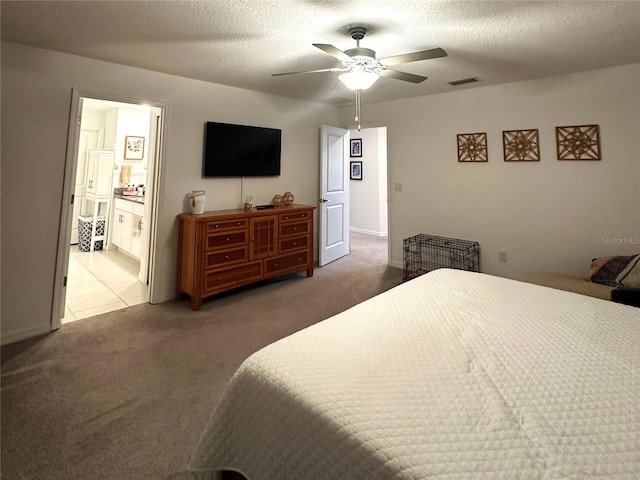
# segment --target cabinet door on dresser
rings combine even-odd
[[[250,218],[250,240],[249,244],[250,248],[250,259],[253,260],[261,259],[273,256],[277,254],[277,232],[278,219],[277,215],[265,216]]]

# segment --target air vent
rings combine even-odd
[[[471,77],[469,78],[461,79],[448,82],[449,84],[453,86],[457,86],[465,84],[478,82],[482,80],[477,77]]]

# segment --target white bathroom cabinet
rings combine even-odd
[[[113,225],[111,236],[111,244],[115,246],[120,250],[139,260],[142,256],[143,248],[142,242],[144,223],[144,204],[135,200],[127,200],[116,198],[114,206]]]
[[[97,149],[90,151],[87,163],[86,178],[86,190],[83,202],[84,204],[82,209],[84,216],[90,216],[92,220],[92,228],[90,244],[90,251],[94,251],[95,242],[102,240],[106,245],[106,234],[109,224],[105,225],[104,234],[100,235],[97,234],[98,217],[103,216],[108,221],[113,193],[113,174],[115,158],[114,150]]]

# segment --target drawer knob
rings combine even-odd
[[[218,278],[217,276],[217,280],[220,281],[221,279],[220,275]]]
[[[252,272],[252,270],[250,270],[249,269],[248,274],[251,274]]]
[[[229,260],[227,259],[229,259],[229,255],[225,255],[225,259]]]
[[[275,262],[274,267],[278,267],[278,264],[276,263]]]
[[[297,246],[297,242],[293,242],[293,245],[296,246]]]
[[[217,224],[216,223],[215,228],[219,228],[219,225]]]
[[[294,227],[293,230],[296,231],[297,231],[297,227]]]
[[[230,240],[230,238],[227,237],[226,240],[228,243]]]
[[[285,220],[288,220],[290,218],[287,216],[285,216]]]
[[[302,259],[300,256],[299,259],[300,263],[302,260]]]

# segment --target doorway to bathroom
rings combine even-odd
[[[152,265],[155,224],[155,203],[159,181],[163,107],[133,102],[89,97],[77,94],[77,122],[70,126],[70,150],[74,150],[73,156],[69,157],[66,175],[74,181],[65,181],[65,191],[69,190],[72,201],[68,206],[67,217],[61,224],[65,240],[58,250],[60,272],[64,270],[64,276],[54,298],[58,301],[52,320],[52,330],[63,324],[142,303],[149,302],[153,277]]]

